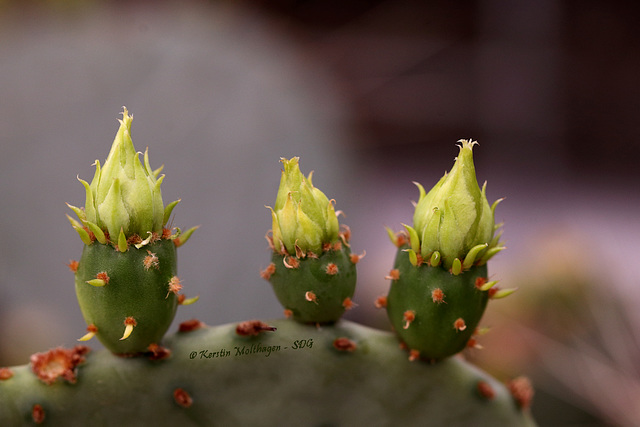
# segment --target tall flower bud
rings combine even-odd
[[[136,234],[144,238],[149,232],[162,233],[164,208],[160,187],[165,175],[156,178],[159,171],[154,172],[149,165],[148,150],[144,154],[144,167],[139,158],[139,153],[135,151],[131,137],[131,125],[133,118],[124,107],[122,120],[108,156],[103,167],[96,161],[96,172],[90,185],[81,180],[86,189],[85,216],[86,221],[93,223],[114,237],[122,230],[127,237]]]
[[[445,174],[427,194],[421,185],[417,184],[420,191],[420,198],[416,206],[413,221],[413,228],[418,236],[421,255],[425,260],[437,251],[445,268],[450,269],[456,259],[462,261],[476,247],[476,259],[487,251],[494,233],[495,225],[493,208],[489,205],[485,192],[485,186],[480,190],[476,177],[472,151],[477,142],[462,139],[460,147],[460,152],[450,172]]]

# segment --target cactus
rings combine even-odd
[[[530,402],[531,389],[526,380],[519,378],[505,385],[461,359],[451,358],[435,365],[408,362],[394,335],[342,320],[331,326],[316,327],[285,319],[278,319],[265,322],[247,322],[210,327],[196,321],[184,322],[177,333],[164,339],[171,352],[160,357],[119,358],[107,351],[87,352],[81,348],[51,351],[57,359],[43,354],[32,356],[32,364],[11,368],[0,382],[0,425],[32,425],[34,421],[53,426],[83,425],[118,426],[151,425],[214,426],[356,426],[361,425],[384,426],[411,425],[449,426],[499,426],[522,427],[534,425],[527,408]],[[41,379],[37,374],[48,370],[50,375]]]
[[[340,227],[332,202],[300,172],[297,158],[283,159],[284,169],[272,216],[273,228],[267,238],[273,252],[271,264],[262,272],[292,319],[256,320],[211,327],[196,319],[181,323],[176,334],[163,338],[179,304],[194,302],[179,294],[182,286],[177,275],[176,249],[189,239],[195,227],[183,233],[165,228],[177,201],[164,207],[161,197],[159,171],[150,169],[147,151],[142,166],[130,138],[131,117],[125,108],[119,131],[103,168],[96,160],[96,174],[91,184],[81,180],[86,190],[85,209],[70,206],[79,219],[67,218],[85,244],[80,262],[70,262],[80,307],[89,327],[81,342],[97,336],[107,349],[95,353],[83,344],[70,349],[58,348],[32,355],[29,365],[0,369],[0,425],[231,425],[391,426],[402,425],[467,426],[488,425],[535,426],[529,412],[533,391],[530,382],[522,376],[504,385],[460,358],[445,358],[468,344],[468,332],[474,328],[490,295],[499,296],[494,282],[487,282],[486,261],[502,248],[494,235],[493,207],[489,207],[483,192],[469,184],[472,174],[471,143],[463,141],[457,165],[427,195],[422,188],[413,227],[406,226],[406,234],[389,234],[399,248],[390,292],[385,301],[391,322],[411,351],[411,359],[445,359],[436,364],[409,362],[396,334],[380,331],[340,319],[345,310],[351,308],[356,279],[355,265],[363,255],[350,254],[348,227]],[[470,204],[475,209],[459,210],[458,204]],[[450,210],[455,214],[455,225],[448,224]]]
[[[343,315],[344,311],[353,307],[352,299],[356,283],[356,264],[362,256],[351,253],[349,244],[350,232],[344,225],[341,230],[333,204],[321,191],[312,185],[312,173],[307,178],[300,172],[298,156],[289,160],[281,159],[284,166],[274,209],[269,207],[272,217],[272,234],[267,233],[267,239],[273,252],[271,263],[260,275],[270,282],[278,299],[285,309],[285,315],[301,322],[322,324],[335,322]]]
[[[129,355],[149,351],[149,346],[158,344],[169,327],[175,315],[177,304],[185,302],[184,295],[178,295],[183,286],[177,274],[176,247],[184,244],[193,232],[193,228],[182,234],[174,233],[165,227],[178,200],[164,207],[160,187],[165,175],[158,177],[160,170],[153,171],[149,165],[148,149],[144,154],[144,167],[140,161],[131,139],[132,117],[124,107],[123,118],[104,166],[96,160],[96,171],[91,184],[79,179],[86,189],[86,201],[84,209],[69,205],[80,221],[67,216],[72,226],[78,233],[85,245],[79,262],[71,262],[69,266],[75,274],[76,295],[87,326],[87,334],[80,339],[85,341],[95,336],[111,351],[118,354]]]
[[[421,358],[433,360],[439,360],[460,352],[468,345],[474,346],[476,342],[473,337],[490,297],[496,298],[508,295],[514,290],[498,290],[495,281],[488,281],[487,261],[503,249],[494,219],[494,212],[499,200],[490,207],[486,195],[486,184],[480,190],[476,178],[472,150],[477,141],[460,140],[460,152],[450,172],[445,174],[428,193],[419,183],[420,198],[415,209],[413,227],[405,224],[403,233],[395,234],[388,229],[391,240],[398,248],[395,264],[388,277],[391,281],[390,291],[385,300],[388,317],[399,336],[409,349],[411,359]]]

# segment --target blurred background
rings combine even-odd
[[[85,191],[75,177],[91,180],[94,159],[105,160],[124,104],[134,116],[132,138],[138,151],[149,147],[152,167],[164,166],[163,201],[183,200],[174,211],[177,227],[202,226],[180,251],[180,275],[188,297],[200,295],[198,304],[180,308],[172,330],[182,321],[196,317],[210,325],[282,316],[282,310],[259,271],[270,263],[265,233],[271,226],[267,205],[274,204],[280,175],[279,157],[300,156],[303,173],[314,171],[314,184],[336,201],[351,229],[353,251],[367,253],[360,265],[356,304],[347,318],[387,330],[386,314],[373,308],[375,298],[386,293],[395,251],[383,227],[397,229],[410,220],[418,192],[412,180],[429,187],[453,164],[458,138],[477,138],[476,165],[479,182],[488,181],[489,200],[506,197],[497,210],[508,249],[491,261],[491,277],[520,290],[507,299],[492,301],[482,324],[492,330],[479,341],[485,349],[468,351],[464,356],[504,381],[521,374],[531,377],[537,392],[532,411],[541,426],[640,426],[640,249],[640,82],[640,31],[637,2],[581,0],[499,1],[320,0],[226,1],[0,1],[0,234],[0,366],[27,363],[30,354],[60,345],[73,346],[85,330],[67,263],[80,257],[82,243],[65,218],[66,202],[82,207]]]

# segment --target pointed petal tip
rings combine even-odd
[[[96,334],[95,332],[88,332],[80,338],[76,340],[78,341],[85,342],[83,341],[88,341],[93,338]]]
[[[500,299],[505,298],[509,296],[518,290],[518,288],[509,288],[505,289],[501,289],[494,293],[491,297],[493,299]]]
[[[429,260],[429,264],[433,267],[436,267],[440,265],[441,261],[441,255],[439,251],[434,251],[431,255]]]
[[[200,298],[199,294],[198,296],[190,298],[185,298],[185,299],[180,301],[179,304],[183,306],[187,306],[193,304],[199,300]]]
[[[132,317],[127,317],[124,322],[125,326],[125,329],[122,338],[120,338],[120,340],[124,340],[128,338],[131,334],[132,333],[134,328],[137,324],[136,320]]]
[[[496,280],[492,281],[489,281],[480,286],[479,289],[482,291],[487,291],[497,284],[499,282]]]
[[[128,245],[126,237],[122,228],[121,229],[118,237],[117,246],[118,250],[122,253],[126,252],[128,249]]]
[[[459,275],[462,271],[462,264],[459,258],[455,258],[452,265],[451,269],[451,273],[455,275]]]
[[[173,241],[176,247],[176,248],[180,247],[186,243],[197,229],[200,228],[200,224],[196,226],[192,227],[186,231],[175,237]]]
[[[130,336],[133,331],[134,326],[132,325],[126,325],[125,330],[123,335],[120,339],[121,341],[126,339]]]
[[[88,284],[95,287],[104,287],[107,283],[105,280],[97,278],[86,281],[87,285]]]

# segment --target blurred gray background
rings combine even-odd
[[[412,222],[412,201],[419,197],[412,180],[429,187],[452,165],[458,138],[477,138],[476,167],[480,183],[487,179],[489,200],[506,197],[497,212],[508,248],[491,262],[491,273],[503,286],[521,288],[513,297],[491,303],[485,320],[493,331],[481,340],[486,350],[465,355],[501,379],[524,373],[533,379],[537,392],[534,414],[542,425],[572,426],[639,425],[640,415],[629,408],[640,402],[639,297],[640,185],[640,33],[637,2],[561,1],[325,1],[317,0],[144,2],[140,1],[4,1],[0,1],[0,227],[3,243],[0,255],[0,366],[26,363],[31,353],[59,345],[72,346],[85,330],[66,262],[79,258],[82,244],[65,219],[66,203],[84,205],[84,188],[75,178],[92,179],[94,159],[105,160],[124,104],[134,116],[132,138],[138,151],[148,146],[153,168],[164,164],[163,201],[183,199],[174,211],[176,227],[202,226],[179,252],[179,271],[187,296],[201,295],[198,304],[180,308],[172,330],[182,321],[196,317],[210,325],[283,315],[281,308],[259,272],[270,260],[264,235],[271,225],[267,206],[274,203],[280,175],[279,157],[300,156],[303,173],[314,171],[314,184],[335,200],[352,230],[352,250],[367,253],[360,265],[355,308],[346,317],[378,328],[388,328],[385,313],[374,309],[372,301],[389,289],[384,277],[392,265],[395,249],[388,241],[384,228]]]

